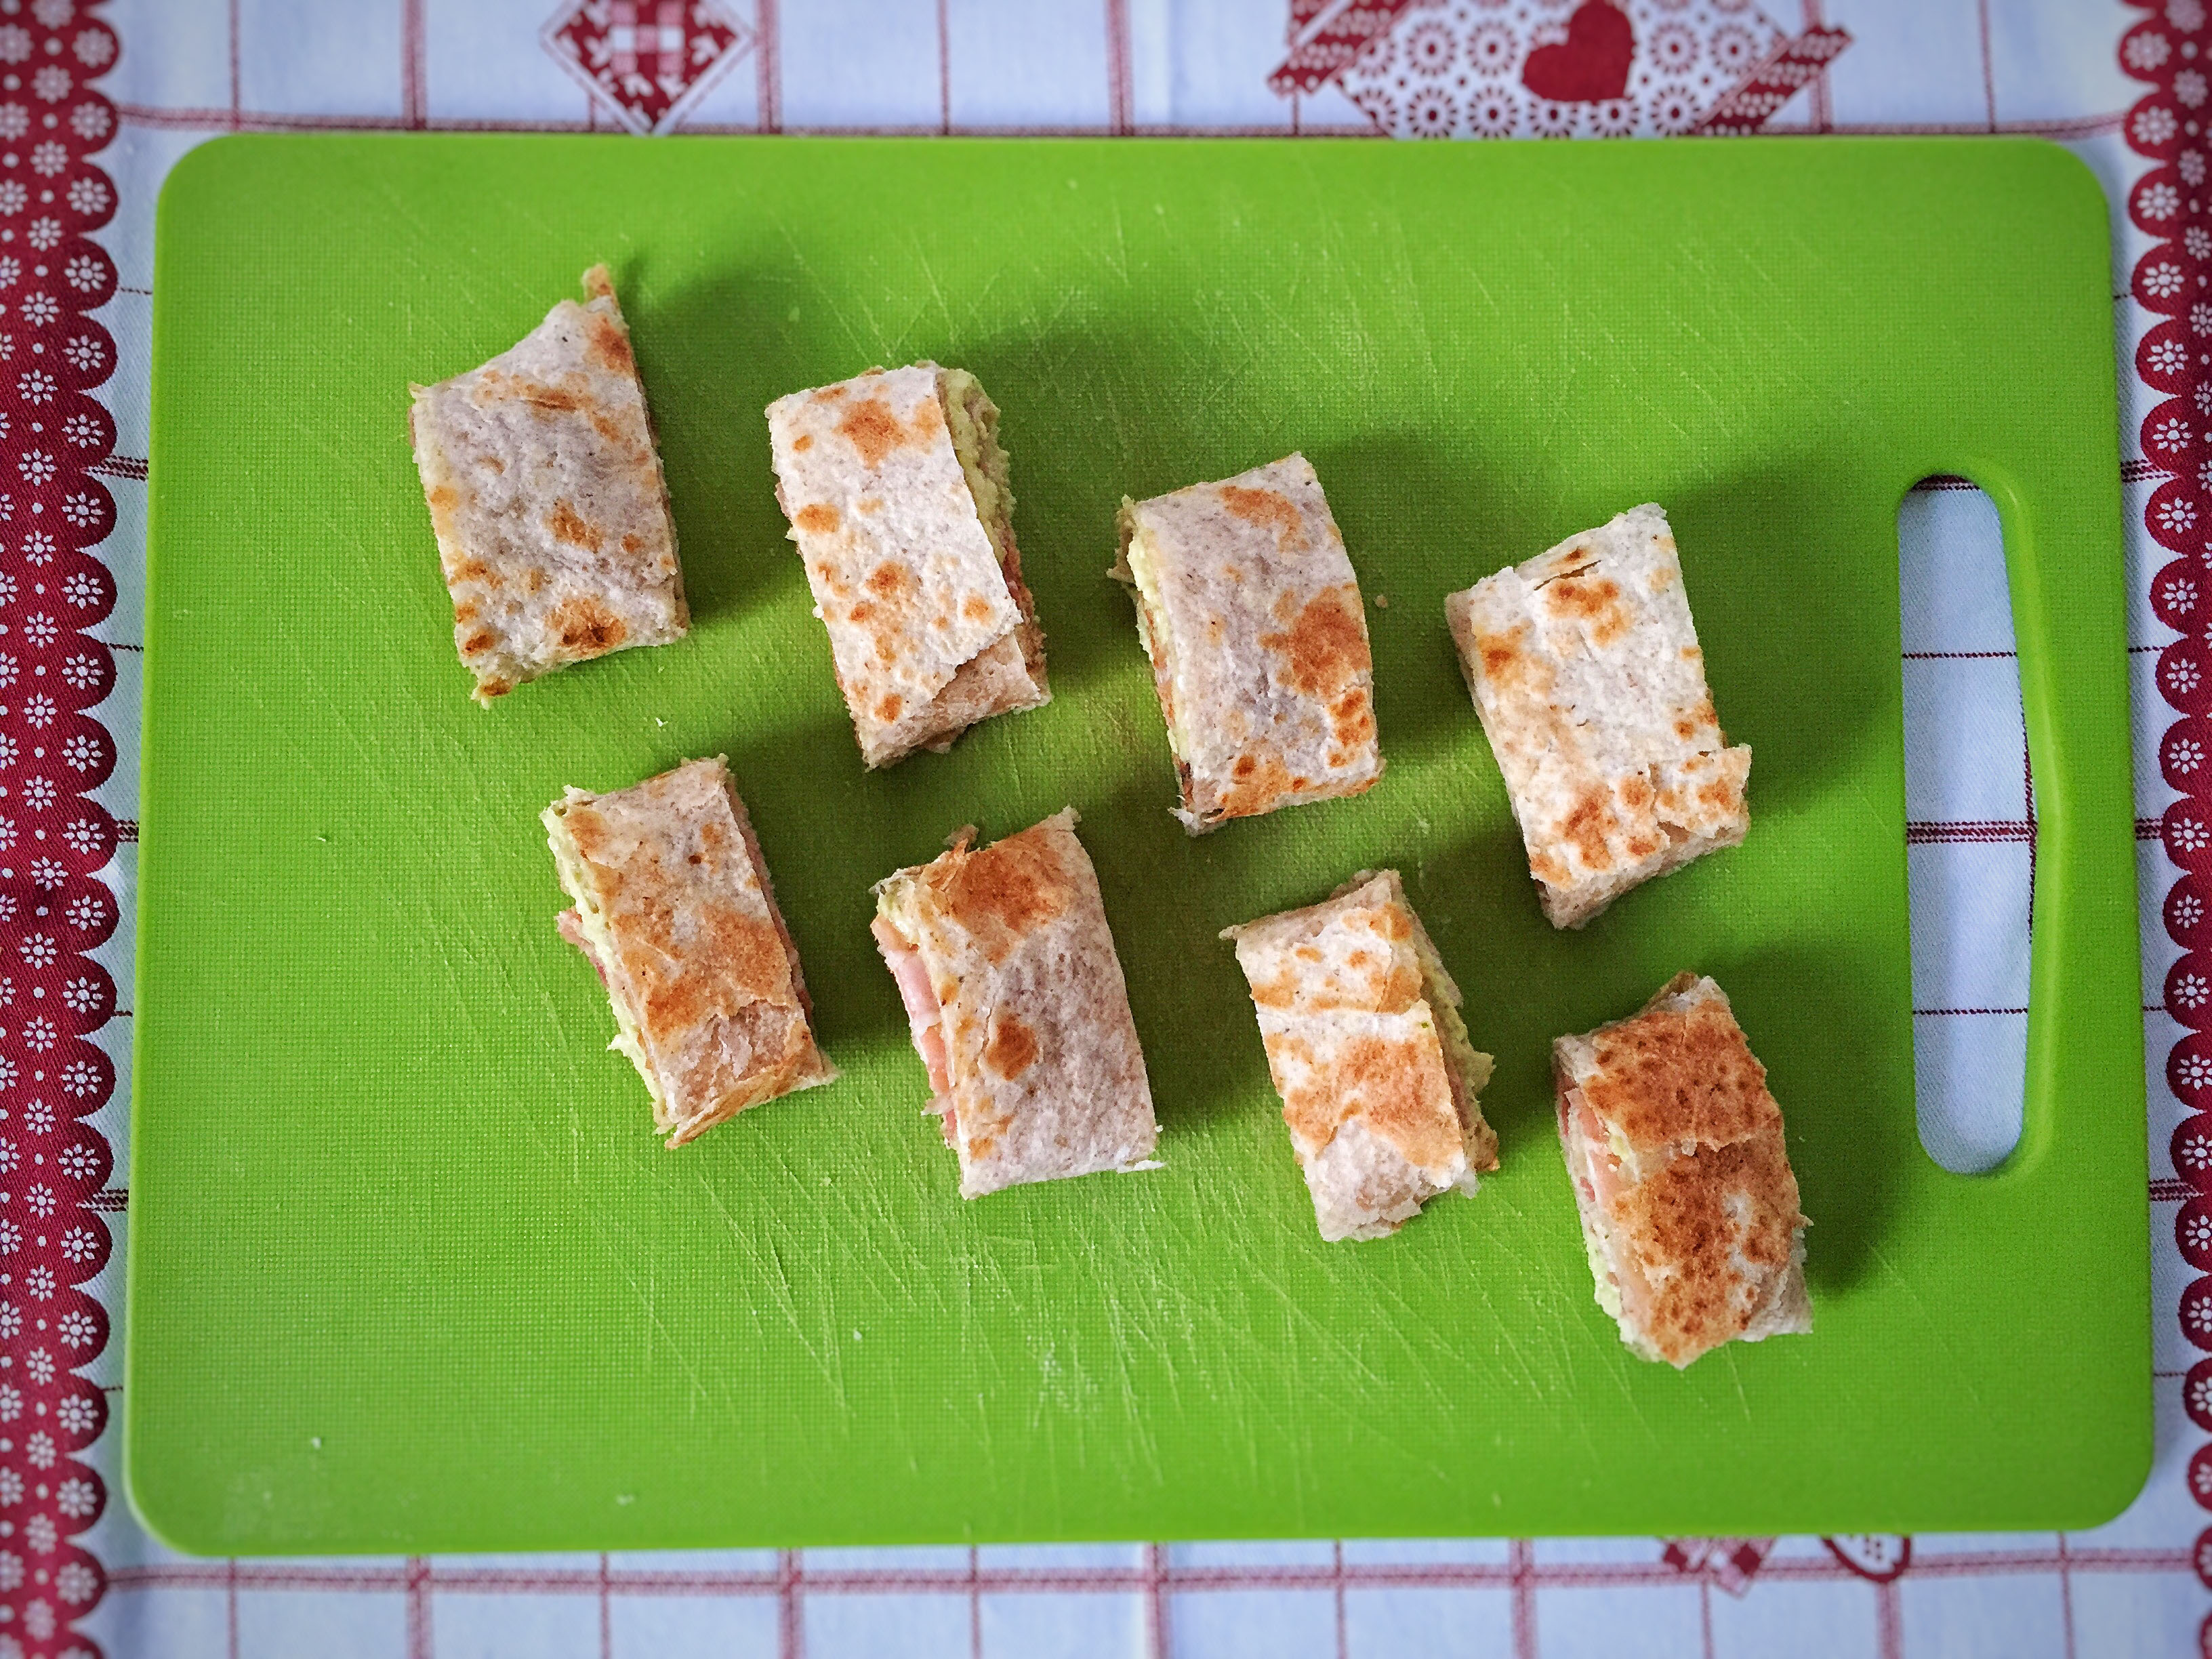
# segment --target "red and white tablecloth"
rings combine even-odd
[[[0,1655],[222,1656],[973,1655],[2051,1656],[2212,1654],[2212,192],[2205,189],[2212,35],[2203,0],[0,0]],[[2104,179],[2112,203],[2124,425],[2150,1111],[2158,1460],[2146,1492],[2119,1521],[2087,1534],[1296,1543],[232,1562],[175,1558],[137,1529],[116,1486],[122,1247],[127,1229],[130,984],[153,211],[164,173],[188,147],[227,131],[350,128],[1505,136],[1722,132],[2037,131],[2069,146]],[[1917,1026],[1923,1139],[1947,1164],[1982,1168],[2003,1154],[2020,1124],[2034,811],[1995,511],[1970,484],[1930,480],[1900,514]]]

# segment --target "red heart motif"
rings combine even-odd
[[[1625,94],[1634,51],[1633,30],[1626,14],[1606,0],[1587,0],[1570,17],[1565,41],[1537,48],[1528,58],[1521,77],[1525,87],[1538,96],[1558,102],[1599,102],[1620,98]]]

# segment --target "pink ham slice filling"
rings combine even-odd
[[[560,937],[578,949],[591,964],[605,988],[609,988],[605,969],[584,934],[578,911],[573,908],[560,913],[556,924]]]
[[[915,1050],[925,1064],[935,1100],[933,1109],[941,1112],[941,1126],[947,1146],[957,1146],[957,1116],[951,1097],[947,1052],[942,1037],[942,1009],[920,952],[907,942],[890,922],[878,916],[871,929],[900,992]]]
[[[1583,1196],[1605,1217],[1626,1188],[1619,1160],[1613,1155],[1605,1127],[1578,1091],[1574,1091],[1563,1105],[1563,1111],[1571,1111],[1573,1132],[1581,1138],[1583,1154]],[[1652,1290],[1631,1253],[1618,1247],[1610,1226],[1601,1225],[1599,1234],[1607,1267],[1620,1291],[1623,1319],[1631,1328],[1641,1328],[1650,1314]]]

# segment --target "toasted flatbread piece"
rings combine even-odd
[[[1446,599],[1446,613],[1476,708],[1504,776],[1547,917],[1558,927],[1579,927],[1631,887],[1676,869],[1705,852],[1741,843],[1747,830],[1748,745],[1729,746],[1713,708],[1674,541],[1661,507],[1644,504]]]
[[[1006,457],[996,440],[999,412],[971,374],[927,362],[787,395],[767,409],[780,503],[790,520],[866,766],[882,767],[921,747],[941,750],[980,719],[1048,702],[1042,634],[1019,568]]]
[[[1273,1078],[1324,1239],[1373,1238],[1394,1233],[1430,1197],[1451,1187],[1473,1194],[1478,1173],[1498,1168],[1498,1140],[1482,1115],[1478,1096],[1492,1073],[1492,1057],[1474,1049],[1459,1012],[1462,998],[1406,896],[1397,871],[1361,872],[1324,902],[1225,929],[1251,988]]]
[[[1724,994],[1713,981],[1685,972],[1670,981],[1634,1017],[1554,1042],[1554,1073],[1560,1140],[1575,1191],[1599,1304],[1618,1322],[1623,1341],[1640,1356],[1682,1368],[1722,1343],[1810,1331],[1811,1315],[1803,1278],[1805,1218],[1786,1147],[1782,1115]]]
[[[481,705],[545,672],[631,647],[664,644],[684,637],[690,626],[673,523],[651,422],[626,327],[605,266],[584,273],[588,304],[562,300],[521,343],[478,368],[431,386],[414,386],[409,428],[454,609],[456,645]]]
[[[1121,556],[1110,574],[1133,587],[1139,634],[1152,665],[1182,791],[1176,815],[1194,836],[1227,821],[1304,802],[1360,793],[1382,772],[1373,705],[1370,650],[1358,580],[1314,471],[1300,453],[1225,481],[1195,485],[1139,503],[1125,499],[1119,518]]]
[[[874,936],[899,987],[945,1138],[959,1156],[961,1196],[970,1199],[1015,1184],[1097,1173],[1151,1169],[1158,1128],[1143,1057],[1093,866],[1074,830],[1078,815],[1069,807],[1030,829],[979,849],[969,846],[972,830],[961,831],[951,850],[929,864],[902,869],[878,884]]]
[[[767,866],[723,757],[694,761],[619,792],[598,795],[572,788],[543,814],[562,883],[577,907],[560,916],[560,932],[592,962],[609,993],[619,1029],[612,1045],[632,1060],[653,1097],[655,1126],[674,1148],[745,1109],[838,1076],[816,1045],[800,963],[775,901]]]

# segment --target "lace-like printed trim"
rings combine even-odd
[[[112,889],[98,876],[114,854],[118,825],[88,794],[112,772],[117,750],[95,710],[114,685],[113,653],[88,631],[113,608],[116,585],[95,550],[114,527],[114,501],[91,470],[112,452],[115,424],[93,392],[115,369],[115,342],[89,315],[111,298],[118,278],[107,252],[87,238],[115,214],[114,182],[88,159],[108,143],[118,125],[113,105],[90,84],[118,59],[116,33],[81,0],[0,0],[0,1511],[12,1524],[0,1536],[0,1593],[11,1613],[6,1632],[28,1655],[95,1656],[98,1649],[74,1629],[106,1589],[103,1565],[77,1542],[109,1501],[103,1480],[82,1458],[107,1425],[105,1395],[82,1374],[108,1341],[108,1314],[85,1286],[108,1261],[112,1237],[100,1212],[112,1149],[90,1120],[114,1091],[113,1067],[91,1037],[115,1016],[115,985],[89,952],[112,935],[119,917]]]

